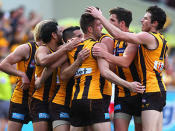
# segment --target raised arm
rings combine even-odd
[[[156,42],[155,38],[150,34],[146,32],[141,32],[137,34],[121,31],[121,30],[113,25],[103,16],[101,11],[96,9],[95,7],[88,7],[86,10],[86,12],[90,14],[96,18],[98,18],[102,23],[105,28],[115,39],[119,39],[135,44],[144,44],[148,46],[149,48],[149,46],[153,46]]]

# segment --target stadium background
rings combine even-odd
[[[136,32],[140,31],[141,24],[140,23],[140,19],[144,16],[145,10],[148,6],[157,4],[165,10],[168,16],[167,22],[165,27],[164,32],[169,43],[169,66],[168,70],[164,74],[164,79],[166,84],[168,88],[167,103],[166,107],[164,108],[164,112],[163,131],[174,131],[175,129],[175,73],[175,0],[98,0],[94,1],[90,0],[0,0],[1,10],[5,12],[5,18],[10,16],[9,12],[14,9],[18,8],[19,6],[23,6],[25,10],[24,11],[24,16],[27,17],[32,11],[39,15],[43,19],[53,18],[58,20],[59,24],[65,26],[78,25],[80,16],[84,11],[85,8],[89,6],[97,6],[102,10],[104,15],[108,18],[108,13],[109,9],[118,6],[126,8],[133,12],[133,20],[131,26],[132,31]],[[32,124],[30,123],[23,127],[23,131],[32,131]],[[133,125],[133,121],[131,121],[129,131],[133,131],[134,129]],[[17,44],[23,44],[20,42]]]

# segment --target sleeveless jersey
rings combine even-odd
[[[31,97],[38,99],[42,101],[47,102],[52,99],[55,90],[56,84],[56,75],[57,71],[55,69],[53,72],[45,81],[41,86],[42,87],[34,91],[33,96]],[[42,73],[42,72],[45,67],[41,66],[36,64],[35,78],[37,79],[37,77],[40,77]],[[49,47],[48,50],[49,48],[49,53],[53,53],[53,52]]]
[[[163,71],[166,54],[166,52],[168,48],[168,44],[163,35],[159,33],[155,33],[151,32],[150,34],[154,36],[158,44],[158,46],[157,48],[152,50],[148,49],[143,45],[140,45],[138,55],[139,66],[140,74],[141,81],[142,83],[146,88],[145,92],[157,92],[166,91],[166,88],[164,83],[162,79],[162,71]]]
[[[57,80],[57,84],[55,94],[53,98],[52,102],[60,105],[69,106],[71,97],[72,89],[72,85],[71,87],[70,82],[67,83],[60,79],[60,67],[58,67]]]
[[[84,40],[82,43],[81,42],[77,48],[68,53],[68,55],[71,65],[77,58],[78,54],[81,50],[85,48],[90,50],[90,55],[82,64],[76,72],[75,77],[74,75],[75,82],[72,93],[72,100],[79,99],[102,99],[102,91],[104,87],[105,83],[105,79],[100,76],[100,73],[97,62],[93,57],[91,53],[93,46],[98,42],[91,39],[86,39],[88,40]]]
[[[128,67],[130,68],[121,68],[123,67],[116,66],[116,74],[123,79],[130,82],[136,81],[140,82],[140,80],[138,72],[137,59],[134,59],[130,66]],[[130,90],[125,87],[119,86],[120,85],[115,85],[115,96],[118,97],[122,97],[133,96],[137,94],[138,93],[131,92]],[[115,42],[114,55],[117,56],[123,56],[123,54],[127,46],[127,43],[123,41],[117,40]]]
[[[31,97],[32,93],[34,89],[34,85],[35,79],[34,81],[35,77],[34,78],[35,74],[35,64],[34,57],[36,50],[38,47],[36,43],[37,42],[29,42],[28,44],[30,48],[30,55],[28,59],[27,60],[23,60],[17,63],[17,70],[24,72],[25,72],[30,81],[30,85],[29,89],[25,90],[24,91],[21,87],[22,83],[22,81],[21,77],[17,77],[17,83],[12,96],[11,101],[15,103],[23,104],[25,102],[29,103],[28,102],[28,98]]]

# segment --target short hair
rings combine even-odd
[[[126,26],[126,27],[130,27],[129,26],[132,20],[132,12],[126,9],[119,7],[115,8],[114,8],[109,11],[110,15],[115,14],[119,22],[124,21]]]
[[[74,33],[72,33],[76,30],[80,30],[80,27],[78,26],[73,26],[66,28],[63,32],[63,33],[62,37],[64,42],[66,43],[68,40],[68,39],[72,39],[70,38],[74,37]]]
[[[156,6],[152,6],[148,7],[149,8],[145,11],[148,12],[151,14],[151,23],[153,23],[155,21],[159,22],[158,23],[158,25],[156,29],[158,30],[162,29],[166,21],[166,14],[164,10],[155,5]]]
[[[40,21],[35,27],[33,31],[34,39],[36,42],[40,41],[41,40],[40,35],[42,26],[45,26],[43,25],[50,21],[52,20],[42,20],[44,21]]]
[[[80,26],[83,33],[86,34],[88,32],[88,28],[89,26],[93,26],[93,24],[95,20],[95,19],[92,15],[85,13],[81,15],[80,22]]]
[[[58,23],[56,21],[52,20],[53,21],[50,21],[46,23],[41,27],[40,36],[41,40],[45,43],[47,43],[51,41],[52,35],[53,32],[57,33],[58,28],[57,30]]]

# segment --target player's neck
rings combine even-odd
[[[125,32],[129,32],[129,28],[125,26],[125,27],[120,28],[121,30]]]
[[[90,39],[90,38],[94,40],[98,39],[94,36],[90,34],[84,34],[84,39]]]
[[[152,32],[159,33],[159,30],[154,29],[156,28],[151,28],[149,32]]]
[[[54,51],[56,51],[58,46],[57,47],[57,43],[56,43],[51,40],[47,45],[48,47]]]
[[[42,45],[42,41],[38,41],[35,43],[39,46],[41,46]]]

